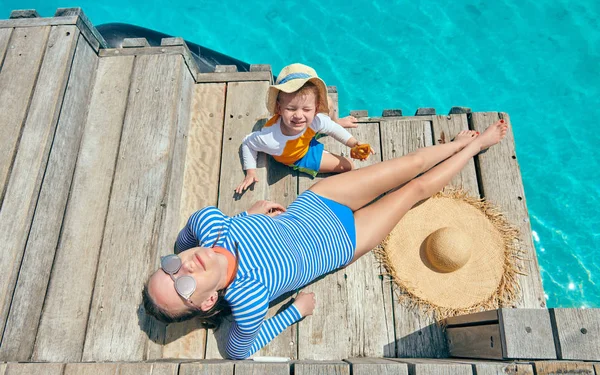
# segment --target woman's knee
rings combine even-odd
[[[409,160],[412,168],[413,168],[421,173],[425,171],[425,166],[426,162],[421,152],[415,151],[406,155],[406,156]]]
[[[420,178],[416,178],[407,183],[402,189],[414,196],[415,201],[419,201],[427,198],[431,195],[430,193],[430,189],[427,183],[424,179]]]

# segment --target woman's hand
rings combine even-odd
[[[303,317],[307,316],[312,315],[316,304],[316,300],[313,292],[308,293],[300,292],[293,303],[296,307],[302,316]]]
[[[265,214],[271,217],[276,216],[283,212],[285,212],[285,208],[281,205],[277,203],[269,201],[264,200],[260,200],[255,203],[251,208],[247,210],[247,215],[256,214]]]
[[[235,190],[236,194],[242,194],[244,190],[245,190],[254,183],[258,182],[258,178],[256,176],[256,170],[254,169],[250,169],[246,170],[246,175],[243,181],[239,184]]]

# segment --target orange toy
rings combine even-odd
[[[361,145],[354,146],[351,150],[350,154],[353,159],[364,160],[368,158],[371,153],[371,148],[369,144],[359,144]]]

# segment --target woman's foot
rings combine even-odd
[[[451,142],[456,143],[461,146],[461,150],[463,148],[477,138],[479,134],[480,133],[472,130],[464,130],[460,132],[459,132]]]
[[[508,125],[505,120],[502,119],[497,122],[489,126],[483,133],[476,137],[476,142],[473,142],[473,145],[477,145],[480,149],[477,151],[482,151],[487,149],[492,146],[500,142],[506,135],[508,131]]]

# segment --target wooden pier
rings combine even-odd
[[[259,183],[239,198],[233,195],[235,186],[244,178],[238,150],[243,137],[266,122],[265,94],[273,78],[269,65],[252,65],[249,72],[238,72],[227,66],[218,66],[214,73],[200,73],[182,38],[166,38],[159,47],[149,47],[144,39],[127,40],[124,48],[110,49],[79,8],[59,9],[53,18],[39,18],[34,10],[13,12],[11,19],[0,21],[0,203],[0,363],[0,374],[42,373],[47,374],[127,373],[182,374],[331,374],[424,374],[553,373],[553,369],[576,368],[579,373],[594,374],[594,363],[525,360],[514,363],[445,358],[450,355],[445,333],[435,321],[396,302],[391,283],[372,254],[306,287],[318,298],[314,314],[284,331],[256,355],[289,357],[293,362],[274,364],[222,360],[228,323],[215,332],[203,328],[195,321],[165,326],[146,316],[140,304],[143,284],[158,265],[160,256],[172,252],[174,240],[190,214],[206,205],[215,205],[230,216],[245,210],[256,200],[267,199],[287,205],[316,180],[293,172],[262,154],[259,161]],[[475,158],[452,183],[503,207],[509,219],[521,228],[521,245],[526,254],[525,274],[519,277],[522,295],[517,307],[544,309],[545,302],[513,137],[512,131],[500,145]],[[462,129],[482,130],[502,117],[510,123],[508,114],[500,112],[471,113],[469,109],[456,107],[447,115],[436,115],[433,109],[420,109],[415,116],[402,116],[401,110],[387,110],[378,118],[357,110],[360,126],[350,131],[361,141],[370,143],[378,153],[358,167],[397,157],[424,146],[445,142]],[[325,148],[332,152],[347,155],[348,148],[326,139]],[[287,300],[270,308],[273,315]],[[332,86],[331,93],[337,109],[337,94]]]

